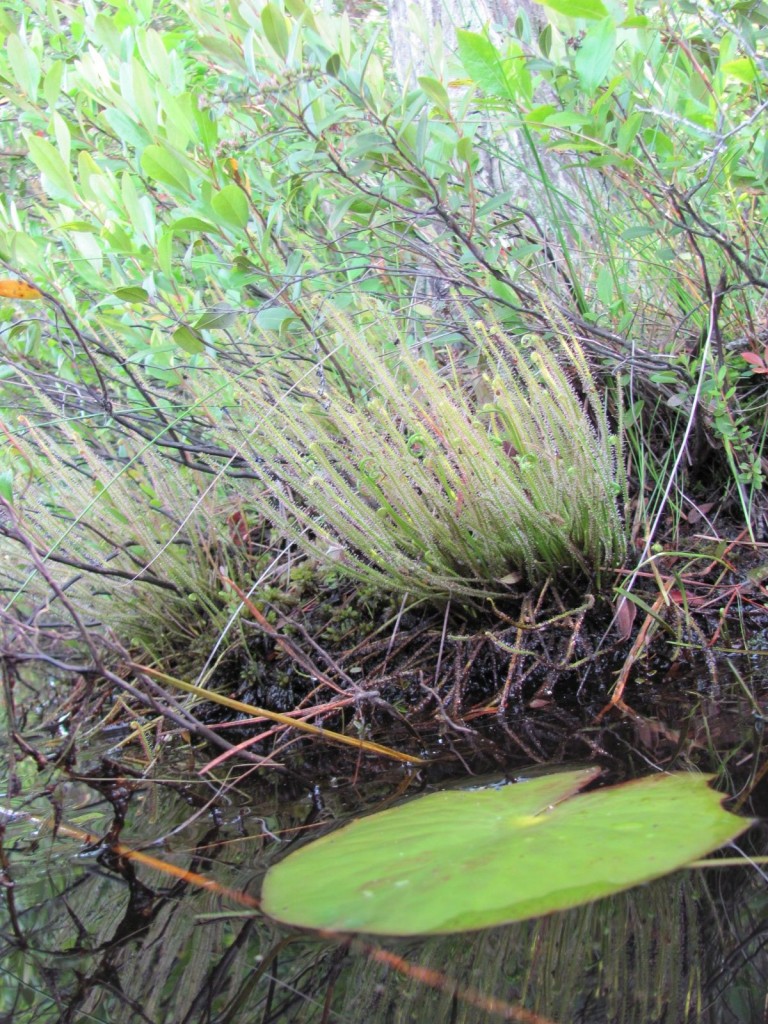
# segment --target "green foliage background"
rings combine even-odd
[[[129,595],[136,580],[163,592],[161,619],[201,632],[227,619],[233,603],[218,581],[222,562],[233,579],[262,580],[252,544],[275,500],[258,469],[266,450],[251,396],[262,396],[264,415],[284,391],[321,400],[338,392],[364,411],[368,394],[353,332],[339,338],[339,316],[354,327],[367,350],[396,363],[398,346],[417,351],[435,375],[450,371],[463,392],[481,389],[486,368],[472,323],[495,323],[512,339],[567,337],[622,382],[611,402],[615,421],[624,402],[638,499],[634,530],[642,532],[668,496],[673,460],[685,445],[693,490],[675,479],[678,507],[698,499],[696,472],[718,460],[730,475],[729,491],[750,527],[756,520],[763,477],[766,248],[764,235],[767,156],[765,4],[682,4],[648,9],[584,0],[575,19],[572,5],[548,3],[549,24],[538,34],[521,14],[515,25],[457,32],[455,52],[434,46],[419,77],[404,87],[390,75],[386,18],[376,10],[356,19],[295,0],[279,3],[144,0],[78,5],[51,1],[7,5],[0,21],[4,199],[0,200],[0,254],[8,279],[22,279],[43,293],[36,303],[4,302],[0,312],[0,373],[3,379],[3,495],[23,519],[5,531],[44,560],[109,578]],[[5,587],[11,605],[34,591],[35,567],[8,570]],[[415,34],[429,32],[413,12]]]

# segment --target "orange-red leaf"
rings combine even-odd
[[[768,373],[768,365],[765,360],[764,356],[759,355],[751,352],[741,353],[742,359],[749,363],[753,369],[753,373],[760,374]]]
[[[30,300],[42,298],[42,293],[38,290],[22,281],[10,279],[2,279],[0,282],[0,297],[9,298],[19,300]]]

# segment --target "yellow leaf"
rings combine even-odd
[[[2,279],[0,282],[0,297],[22,300],[30,300],[42,298],[42,293],[38,290],[22,281],[9,279]]]

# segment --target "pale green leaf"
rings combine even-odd
[[[155,93],[154,85],[146,71],[135,57],[130,66],[130,71],[135,109],[144,126],[150,134],[155,134],[159,123],[159,116],[157,99]]]
[[[580,768],[496,788],[438,792],[361,819],[292,853],[269,870],[262,889],[263,912],[289,924],[327,931],[403,935],[462,932],[542,915],[586,903],[669,873],[734,839],[751,823],[722,809],[722,796],[710,789],[707,776],[696,774],[658,774],[645,779],[576,796],[600,771]]]
[[[638,238],[646,238],[649,236],[656,236],[658,233],[657,229],[651,226],[637,226],[628,228],[621,232],[621,238],[627,241],[631,241]]]
[[[617,134],[617,147],[621,153],[627,153],[631,144],[634,140],[642,124],[644,116],[642,112],[636,112],[630,114],[620,128]]]
[[[132,303],[142,303],[148,300],[148,292],[142,286],[123,286],[112,289],[114,296],[122,301]]]
[[[159,232],[156,245],[157,261],[158,265],[164,274],[169,278],[172,276],[173,235],[173,231],[170,227]]]
[[[220,219],[230,226],[238,228],[245,228],[249,220],[249,205],[247,197],[241,188],[233,183],[227,185],[214,195],[211,200],[211,206]]]
[[[27,133],[25,137],[29,149],[30,157],[42,174],[49,185],[58,193],[64,193],[72,197],[76,197],[75,185],[69,170],[57,149],[50,142],[31,133]]]
[[[441,82],[436,79],[426,76],[422,76],[418,78],[418,83],[423,91],[427,96],[439,110],[446,114],[450,114],[450,103],[447,91]]]
[[[461,62],[473,82],[489,95],[507,99],[513,98],[513,94],[503,67],[501,56],[496,48],[485,35],[458,29],[457,34],[458,51]]]
[[[66,167],[70,167],[71,145],[71,135],[69,127],[64,119],[58,112],[54,112],[52,116],[52,123],[58,151]]]
[[[285,0],[285,9],[296,18],[302,18],[304,25],[314,29],[316,26],[315,18],[311,10],[303,0]]]
[[[457,140],[456,148],[457,156],[463,161],[468,164],[471,163],[473,155],[473,147],[472,140],[467,136],[463,136]]]
[[[596,280],[596,289],[597,295],[601,302],[608,306],[613,301],[614,293],[614,282],[612,273],[608,266],[602,266],[599,271]]]
[[[261,13],[261,20],[265,36],[271,47],[284,61],[287,57],[289,50],[289,30],[287,21],[277,5],[273,3],[267,3]]]
[[[194,322],[193,327],[197,330],[217,330],[226,329],[232,326],[235,322],[237,318],[237,310],[223,306],[215,306],[204,311]]]
[[[548,126],[557,127],[577,128],[590,124],[592,119],[588,116],[572,110],[567,110],[548,115],[543,119],[543,123]]]
[[[57,102],[60,92],[64,69],[64,61],[58,60],[52,63],[45,75],[43,82],[43,95],[49,108],[53,108]]]
[[[608,16],[588,30],[574,58],[574,66],[582,84],[589,93],[593,92],[603,83],[612,66],[616,45],[616,29],[612,19]]]
[[[9,63],[17,85],[20,89],[32,102],[36,102],[41,74],[40,64],[35,52],[14,33],[8,36],[6,43],[6,50]]]
[[[196,144],[198,132],[197,110],[194,106],[192,96],[186,93],[175,96],[159,85],[158,93],[165,115],[165,130],[169,143],[183,152],[189,144]]]
[[[13,472],[10,470],[4,470],[0,472],[0,497],[2,498],[10,504],[13,504]]]
[[[151,139],[146,131],[134,120],[124,112],[116,108],[109,108],[104,111],[103,118],[119,140],[135,149],[143,149]]]
[[[295,315],[290,310],[283,307],[269,307],[260,310],[255,319],[258,326],[262,329],[279,331],[287,320],[295,319]]]
[[[182,216],[172,222],[171,227],[175,230],[185,230],[207,232],[217,231],[216,226],[210,221],[194,215]]]
[[[205,352],[205,345],[203,340],[198,333],[185,326],[180,326],[173,332],[172,336],[174,343],[180,347],[183,351],[193,355],[199,354]]]
[[[752,84],[758,74],[754,60],[749,57],[743,57],[726,62],[723,66],[722,70],[725,75],[736,79],[746,84]]]
[[[596,20],[606,17],[609,12],[600,0],[536,0],[543,5],[561,14],[576,18],[583,18],[591,20]]]
[[[168,88],[171,83],[170,59],[164,44],[162,35],[150,27],[145,33],[138,35],[138,40],[148,68],[154,73],[162,85]]]
[[[127,216],[127,222],[136,234],[140,243],[146,243],[154,247],[156,234],[156,225],[153,205],[148,195],[139,195],[139,191],[131,176],[128,172],[124,172],[121,181],[121,195]]]
[[[189,178],[185,169],[176,156],[160,145],[152,144],[145,148],[141,156],[141,165],[145,174],[155,181],[173,188],[189,191]]]

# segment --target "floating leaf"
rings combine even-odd
[[[586,903],[671,872],[738,836],[751,822],[724,811],[721,796],[709,788],[707,775],[666,774],[574,796],[600,773],[598,768],[552,774],[500,788],[438,792],[358,820],[286,857],[267,872],[261,897],[264,913],[290,924],[322,930],[397,935],[462,932],[529,918]]]
[[[0,297],[9,298],[19,300],[32,300],[42,298],[42,293],[38,290],[22,281],[10,279],[0,280]]]

